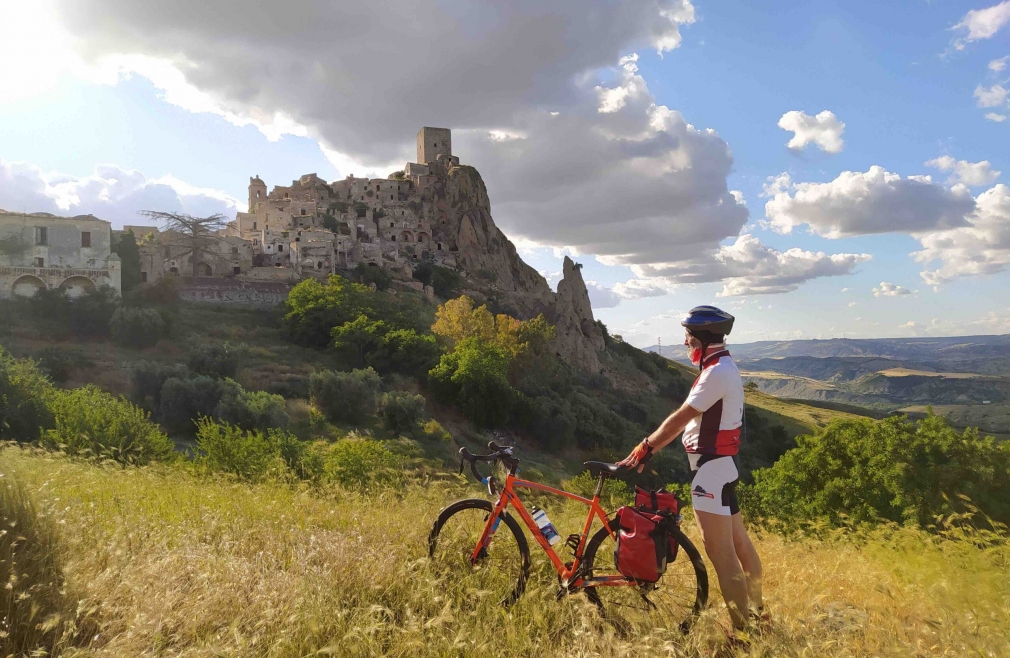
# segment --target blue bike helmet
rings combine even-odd
[[[699,306],[690,310],[688,315],[681,323],[692,335],[708,343],[705,339],[720,337],[730,334],[735,318],[730,314],[714,306]]]

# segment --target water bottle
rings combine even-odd
[[[538,527],[545,538],[552,546],[559,542],[561,538],[553,525],[550,521],[545,511],[535,506],[532,509],[532,516]]]

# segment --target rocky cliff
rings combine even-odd
[[[506,294],[512,305],[528,318],[542,312],[557,328],[556,350],[559,356],[578,368],[595,373],[601,372],[599,353],[605,346],[602,330],[595,324],[587,289],[578,266],[567,256],[564,262],[564,276],[555,294],[542,276],[519,257],[515,247],[494,223],[486,187],[478,171],[474,167],[456,165],[450,158],[440,157],[437,162],[429,163],[430,173],[438,178],[432,193],[435,215],[432,228],[435,239],[449,245],[449,250],[455,252],[456,262],[468,275],[490,281],[496,290]]]

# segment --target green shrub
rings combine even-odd
[[[50,397],[50,407],[54,420],[54,428],[45,432],[43,442],[49,448],[59,448],[72,455],[110,458],[123,463],[145,464],[151,461],[169,461],[175,457],[173,444],[159,428],[149,420],[149,414],[121,397],[116,397],[91,384],[81,388],[54,391]]]
[[[403,391],[392,391],[383,395],[379,404],[379,408],[384,427],[393,432],[409,432],[416,428],[423,415],[425,407],[425,400],[423,396]]]
[[[130,377],[131,398],[134,402],[153,410],[160,410],[162,388],[167,380],[173,378],[183,380],[190,378],[191,374],[185,365],[177,364],[166,365],[147,361],[138,361],[131,370]]]
[[[430,439],[439,441],[450,442],[452,438],[451,434],[437,421],[433,419],[430,419],[423,425],[422,430],[425,436]]]
[[[54,390],[51,383],[32,361],[16,359],[0,347],[0,440],[27,442],[37,440],[40,436],[40,431],[53,426],[53,418],[47,402]]]
[[[382,384],[380,376],[371,368],[348,372],[326,371],[312,373],[310,380],[310,391],[312,403],[324,413],[331,421],[358,422],[375,413],[376,399]]]
[[[165,381],[160,393],[159,420],[171,431],[179,434],[192,435],[195,430],[194,421],[202,416],[210,417],[214,415],[223,393],[221,380],[217,380],[207,376],[199,376],[191,379],[171,378]]]
[[[244,430],[237,426],[204,417],[197,422],[196,442],[199,453],[198,462],[210,471],[229,473],[247,481],[260,481],[269,477],[283,477],[292,465],[297,466],[304,445],[292,434],[283,429],[271,428],[264,432],[257,430]]]
[[[347,488],[360,488],[372,483],[390,483],[398,481],[402,478],[402,461],[381,443],[372,439],[345,438],[332,445],[325,457],[324,471],[326,479],[336,482]]]
[[[71,370],[89,368],[94,366],[94,361],[88,357],[83,350],[77,347],[69,347],[49,346],[38,351],[35,356],[39,368],[48,375],[51,380],[57,383],[62,383],[68,380]]]
[[[285,303],[284,321],[289,335],[296,343],[313,347],[323,348],[331,344],[332,340],[331,332],[332,328],[350,322],[367,310],[368,306],[366,301],[369,291],[363,286],[349,282],[339,276],[331,275],[325,284],[313,279],[303,280],[291,290]]]
[[[433,287],[434,291],[440,298],[447,299],[457,297],[466,279],[454,270],[431,263],[425,262],[417,266],[413,271],[413,278]]]
[[[201,346],[191,355],[188,361],[188,366],[195,374],[218,378],[233,377],[237,371],[238,363],[238,355],[236,349],[226,343],[222,345]]]
[[[112,316],[109,326],[111,336],[117,342],[121,344],[139,348],[148,347],[157,343],[165,333],[165,321],[157,310],[150,308],[127,307],[123,306],[117,309]]]
[[[357,318],[332,329],[333,347],[350,358],[351,363],[359,367],[365,365],[365,356],[375,350],[382,341],[382,337],[386,330],[385,323],[381,321],[374,321],[364,314],[360,314]]]
[[[286,403],[282,396],[260,391],[247,391],[231,379],[225,379],[222,383],[220,400],[215,409],[214,416],[225,422],[247,429],[258,429],[265,432],[269,428],[286,428],[290,421],[286,408]]]
[[[119,293],[109,286],[103,286],[95,290],[87,292],[69,303],[68,323],[73,332],[78,336],[94,337],[108,335],[110,320],[121,302]]]
[[[932,415],[913,424],[900,416],[879,421],[865,420],[835,421],[815,435],[798,437],[798,446],[784,454],[771,468],[755,471],[754,496],[758,502],[757,513],[790,521],[825,519],[836,525],[845,521],[876,522],[882,519],[927,528],[937,516],[955,511],[960,496],[967,496],[980,510],[1004,524],[1010,520],[1010,443],[980,437],[974,428],[957,433],[942,418]]]

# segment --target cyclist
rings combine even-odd
[[[741,518],[735,491],[739,475],[733,456],[738,453],[743,416],[744,394],[741,376],[725,345],[725,337],[732,329],[735,317],[713,306],[699,306],[691,310],[682,324],[686,329],[684,345],[688,347],[691,362],[699,367],[700,373],[683,405],[666,419],[655,432],[645,439],[619,464],[644,470],[644,459],[673,441],[683,432],[683,444],[687,452],[693,477],[691,485],[692,502],[707,554],[714,567],[735,629],[744,629],[749,615],[765,621],[761,588],[762,569],[760,559],[747,533]]]

